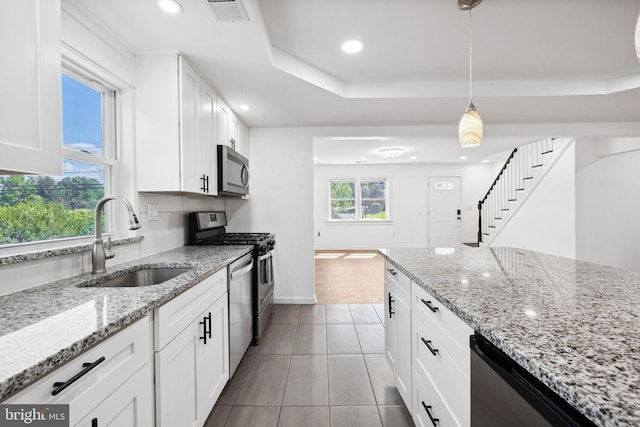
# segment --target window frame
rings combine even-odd
[[[86,68],[78,63],[62,56],[61,76],[64,74],[101,93],[102,109],[102,156],[97,155],[66,147],[63,140],[62,157],[60,161],[70,160],[94,164],[104,168],[104,194],[120,194],[121,180],[120,162],[117,157],[120,131],[118,124],[121,114],[119,91],[123,89],[111,83],[107,77],[98,70],[92,71],[90,66]],[[93,241],[94,233],[86,235],[33,241],[0,245],[0,255],[14,253],[16,249],[38,250],[48,248],[62,248],[77,244],[89,243]],[[102,236],[124,236],[125,226],[120,214],[120,207],[113,203],[107,203],[105,207],[104,215],[105,229]]]
[[[331,223],[365,223],[369,224],[376,223],[383,223],[392,221],[390,205],[390,177],[364,177],[342,178],[332,177],[328,178],[327,193],[327,217],[326,222]],[[332,199],[332,183],[349,182],[354,183],[355,191],[355,218],[344,219],[336,218],[332,218],[332,201],[337,199]],[[362,200],[380,200],[378,199],[362,198],[362,189],[361,184],[368,182],[385,182],[384,200],[385,204],[385,218],[362,218]]]

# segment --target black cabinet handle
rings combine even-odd
[[[387,268],[387,271],[394,276],[397,276],[398,272],[391,268]]]
[[[52,395],[57,395],[80,378],[96,367],[105,360],[105,357],[101,357],[93,363],[83,363],[82,365],[84,369],[65,382],[54,382],[53,387]]]
[[[389,314],[389,318],[392,318],[393,314],[395,314],[396,313],[392,310],[392,306],[393,300],[392,295],[389,291],[388,294],[388,300]]]
[[[432,407],[427,405],[426,405],[424,401],[421,402],[434,427],[437,427],[439,424],[439,419],[432,416],[431,411]]]
[[[439,309],[438,307],[434,307],[431,303],[431,301],[427,301],[423,299],[420,300],[434,313],[438,311]]]
[[[99,427],[98,424],[98,420],[97,418],[93,418],[91,422],[91,427]]]
[[[202,183],[200,190],[204,192],[206,191],[206,175],[203,174],[201,178],[200,179]]]
[[[207,338],[211,339],[212,338],[211,329],[211,313],[210,313],[206,316],[204,316],[203,320],[198,324],[203,325],[203,336],[200,337],[200,340],[203,340],[205,345],[207,344]]]
[[[429,340],[425,340],[425,338],[421,337],[421,340],[434,356],[439,352],[439,350],[431,346],[431,341]]]

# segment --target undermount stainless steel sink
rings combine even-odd
[[[141,287],[160,284],[176,277],[191,270],[191,268],[178,268],[156,267],[149,267],[127,273],[123,275],[101,282],[88,286],[93,287]]]

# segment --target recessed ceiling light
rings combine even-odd
[[[241,110],[246,111],[250,110],[251,108],[251,106],[247,104],[241,104],[239,107]]]
[[[317,157],[313,157],[313,160],[317,162],[318,160],[319,162],[319,158]]]
[[[482,159],[482,163],[489,163],[489,160],[485,160],[487,159],[483,160]]]
[[[165,12],[171,14],[176,14],[181,13],[183,9],[181,5],[181,4],[174,0],[158,0],[158,7]]]
[[[460,156],[459,159],[461,160],[465,160],[469,157],[465,156]]]
[[[398,157],[402,155],[404,151],[402,148],[385,148],[387,149],[382,149],[377,152],[377,155],[384,158],[391,158]]]
[[[362,42],[358,40],[348,40],[342,44],[342,50],[346,53],[352,54],[360,52],[363,48],[363,46],[364,46]]]
[[[416,160],[419,158],[416,156],[411,156],[410,159],[412,160]]]

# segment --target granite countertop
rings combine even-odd
[[[83,352],[143,317],[155,308],[165,303],[253,249],[250,245],[228,246],[186,246],[107,268],[107,273],[95,275],[87,273],[6,295],[0,297],[0,401],[19,391]],[[158,267],[194,267],[190,271],[162,284],[135,288],[78,287],[78,284],[87,282],[96,283],[119,275],[123,272],[151,266]]]
[[[599,426],[640,426],[640,274],[590,263],[512,248],[479,248],[461,247],[450,253],[434,249],[380,249],[384,257],[456,314]]]

